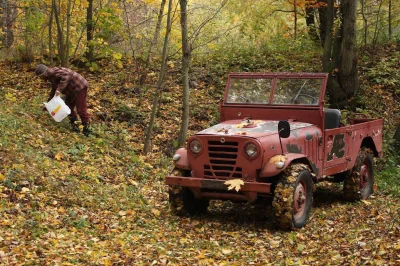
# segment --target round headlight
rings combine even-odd
[[[189,145],[190,151],[195,154],[199,154],[202,150],[202,144],[199,140],[195,139],[191,141]]]
[[[256,157],[258,153],[257,146],[253,143],[248,143],[246,144],[244,149],[247,156],[251,158],[255,158]]]

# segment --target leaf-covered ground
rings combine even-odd
[[[149,86],[140,90],[128,81],[133,78],[121,71],[110,69],[101,74],[84,73],[91,85],[89,92],[90,112],[94,115],[92,125],[95,136],[87,138],[71,132],[67,120],[57,124],[41,107],[47,97],[48,87],[32,75],[33,65],[13,65],[1,64],[0,82],[0,265],[233,265],[365,265],[400,265],[400,198],[379,187],[384,182],[378,174],[378,190],[370,200],[356,203],[348,203],[342,200],[341,185],[324,183],[317,186],[311,218],[305,228],[292,232],[277,230],[272,224],[271,208],[267,205],[240,205],[227,202],[212,202],[208,215],[198,217],[182,218],[171,215],[168,210],[167,188],[164,184],[164,177],[172,168],[170,157],[174,150],[173,143],[177,136],[180,118],[178,76],[171,70],[154,132],[153,152],[146,156],[139,155],[143,146],[144,132],[151,106],[151,93],[156,74],[150,75]],[[190,134],[217,121],[217,104],[223,90],[224,78],[205,74],[205,70],[197,69],[193,80]],[[398,98],[382,109],[380,102],[396,94],[382,86],[372,85],[364,93],[367,98],[373,95],[377,100],[365,105],[373,105],[376,113],[382,113],[387,123],[394,124],[394,118],[390,115],[399,111]],[[361,80],[366,83],[370,82],[365,74]],[[387,130],[394,129],[386,125]]]

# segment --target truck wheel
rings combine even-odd
[[[311,177],[310,171],[308,166],[304,164],[294,164],[283,171],[279,179],[276,187],[275,187],[273,203],[272,204],[274,212],[275,222],[282,229],[302,228],[307,222],[311,209],[313,198],[313,183]]]
[[[206,213],[209,205],[209,200],[203,199],[196,199],[190,189],[185,187],[177,186],[169,186],[169,197],[170,209],[172,213],[178,215],[182,216],[187,215],[192,216],[198,214],[202,214]],[[174,169],[173,174],[179,176],[186,176],[190,175],[188,172],[180,169]]]
[[[345,180],[343,185],[344,197],[346,200],[353,201],[370,198],[368,197],[373,193],[374,177],[374,171],[373,154],[371,150],[367,148],[363,148],[359,153],[355,164],[352,170]]]

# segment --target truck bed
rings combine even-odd
[[[382,157],[382,137],[383,119],[358,118],[350,119],[350,125],[342,126],[337,128],[325,130],[324,133],[324,149],[323,158],[324,164],[323,175],[331,175],[351,169],[354,165],[358,154],[361,148],[365,146],[371,149],[377,157]]]

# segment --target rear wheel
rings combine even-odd
[[[199,214],[203,214],[206,213],[209,205],[209,200],[205,199],[196,199],[194,195],[190,189],[186,187],[176,186],[169,186],[169,197],[170,209],[172,213],[178,215],[182,216],[187,215],[191,216]],[[181,169],[174,169],[173,175],[180,176],[187,176],[191,175],[188,172]]]
[[[313,183],[311,177],[310,171],[308,166],[304,164],[294,164],[288,167],[282,174],[278,181],[277,185],[274,192],[274,197],[272,205],[274,210],[275,222],[279,227],[283,229],[302,228],[307,222],[311,209],[313,198]]]
[[[374,179],[374,171],[373,154],[371,150],[364,147],[359,153],[355,164],[352,170],[346,178],[343,185],[344,197],[346,200],[353,201],[370,198],[368,197],[373,193]]]

